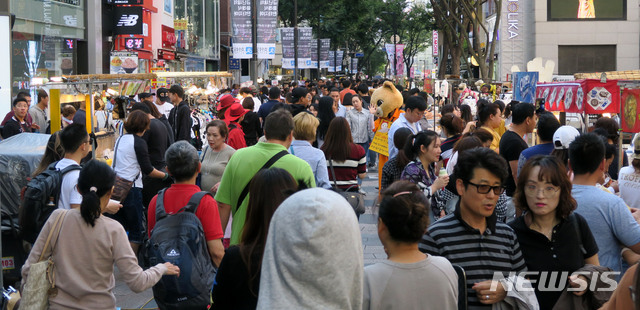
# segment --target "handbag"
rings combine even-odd
[[[113,192],[111,196],[111,199],[118,201],[121,203],[125,200],[135,181],[138,178],[137,175],[133,182],[121,177],[116,174],[116,177],[113,189]],[[119,142],[122,137],[119,137],[116,143],[113,159],[113,165],[114,172],[116,166],[117,154]]]
[[[357,192],[353,192],[347,191],[356,185],[354,185],[345,190],[340,189],[337,185],[336,177],[331,157],[329,157],[329,162],[331,171],[333,178],[333,182],[332,189],[339,194],[344,197],[347,201],[352,207],[357,215],[364,214],[365,210],[364,194]]]
[[[55,233],[56,237],[55,242],[57,242],[63,221],[68,211],[66,210],[57,215],[52,228],[49,232],[41,254],[37,263],[31,265],[28,277],[23,289],[20,304],[20,309],[27,309],[40,310],[48,308],[48,300],[50,296],[55,296],[57,292],[55,286],[54,263],[52,258],[55,246],[51,246],[50,251],[48,251],[52,237]],[[50,254],[46,255],[47,251]]]

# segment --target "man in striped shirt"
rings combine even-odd
[[[469,309],[490,309],[492,304],[502,301],[507,296],[503,285],[493,285],[497,289],[491,290],[494,273],[499,271],[506,278],[511,271],[518,273],[527,269],[515,234],[509,226],[496,220],[494,210],[499,197],[504,190],[503,184],[508,175],[506,161],[498,154],[487,148],[475,148],[461,153],[453,172],[457,177],[456,186],[460,199],[454,213],[446,216],[430,226],[420,245],[420,250],[431,255],[443,256],[453,264],[461,266],[465,271],[467,279],[467,294]]]

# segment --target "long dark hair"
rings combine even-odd
[[[438,137],[438,135],[435,131],[429,130],[425,130],[427,131],[422,131],[412,136],[407,141],[404,148],[404,151],[407,157],[412,160],[416,159],[420,154],[420,147],[423,145],[428,148]]]
[[[324,152],[326,157],[336,162],[343,162],[349,157],[351,148],[353,141],[350,128],[347,120],[343,117],[335,117],[331,122],[327,131],[324,143],[321,148]]]
[[[320,98],[318,109],[318,113],[317,116],[320,121],[320,125],[318,127],[316,136],[319,138],[324,140],[326,134],[330,123],[335,118],[335,114],[333,110],[333,98],[326,96]]]
[[[262,258],[269,228],[270,220],[277,208],[284,200],[298,189],[298,182],[296,182],[290,173],[283,169],[274,167],[272,168],[259,171],[252,179],[249,190],[249,202],[246,215],[246,221],[239,245],[239,250],[241,258],[247,269],[249,277],[248,281],[250,292],[257,297],[257,292],[253,291],[254,283],[259,280]]]
[[[44,154],[37,168],[33,174],[33,178],[46,170],[48,166],[54,162],[58,161],[64,157],[65,152],[60,140],[60,135],[61,131],[57,131],[51,135],[47,143],[46,149]]]
[[[96,160],[89,160],[83,167],[79,174],[77,187],[78,191],[82,196],[82,200],[80,208],[81,215],[85,222],[93,227],[97,218],[99,218],[101,214],[100,198],[109,193],[115,182],[115,173],[110,166],[103,162]]]

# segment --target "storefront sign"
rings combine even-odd
[[[167,86],[166,78],[159,78],[157,79],[152,79],[151,82],[151,88],[154,89]],[[150,68],[151,73],[161,72],[165,72],[167,71],[166,68],[160,67],[154,67]]]
[[[163,25],[162,26],[162,47],[168,49],[175,49],[176,39],[175,33],[173,28]]]
[[[138,35],[143,34],[143,11],[142,7],[121,7],[119,6],[115,8],[115,34],[129,34]]]
[[[158,52],[158,59],[169,60],[174,60],[175,58],[175,53],[170,51],[159,49]]]
[[[433,30],[432,35],[432,55],[434,56],[438,56],[439,50],[439,41],[438,32],[437,30]]]
[[[142,38],[124,38],[124,44],[125,48],[130,49],[143,49],[144,47],[144,39]]]
[[[134,73],[138,73],[138,54],[133,52],[111,52],[110,61],[110,73],[113,74]]]
[[[117,5],[142,5],[144,4],[144,0],[108,0],[109,3]],[[74,1],[78,1],[76,0],[71,0]]]
[[[233,57],[239,59],[251,59],[253,56],[252,29],[251,16],[251,0],[231,0],[230,7],[232,26],[232,49]]]
[[[240,70],[241,66],[241,62],[240,59],[231,58],[230,60],[229,58],[229,70]]]
[[[188,27],[188,21],[185,19],[178,19],[174,21],[175,37],[176,41],[175,46],[176,48],[185,49],[186,49],[187,45],[187,42],[186,31]]]
[[[520,15],[520,6],[519,0],[507,0],[507,26],[508,39],[510,40],[518,36],[520,31],[519,27]]]
[[[257,0],[257,10],[258,14],[257,19],[257,55],[258,59],[275,59],[276,41],[275,43],[278,12],[278,0]]]

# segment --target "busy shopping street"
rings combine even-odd
[[[6,65],[0,72],[0,253],[2,264],[0,310],[83,309],[243,309],[459,310],[494,309],[640,309],[640,73],[640,0],[102,0],[0,0],[0,57]]]

